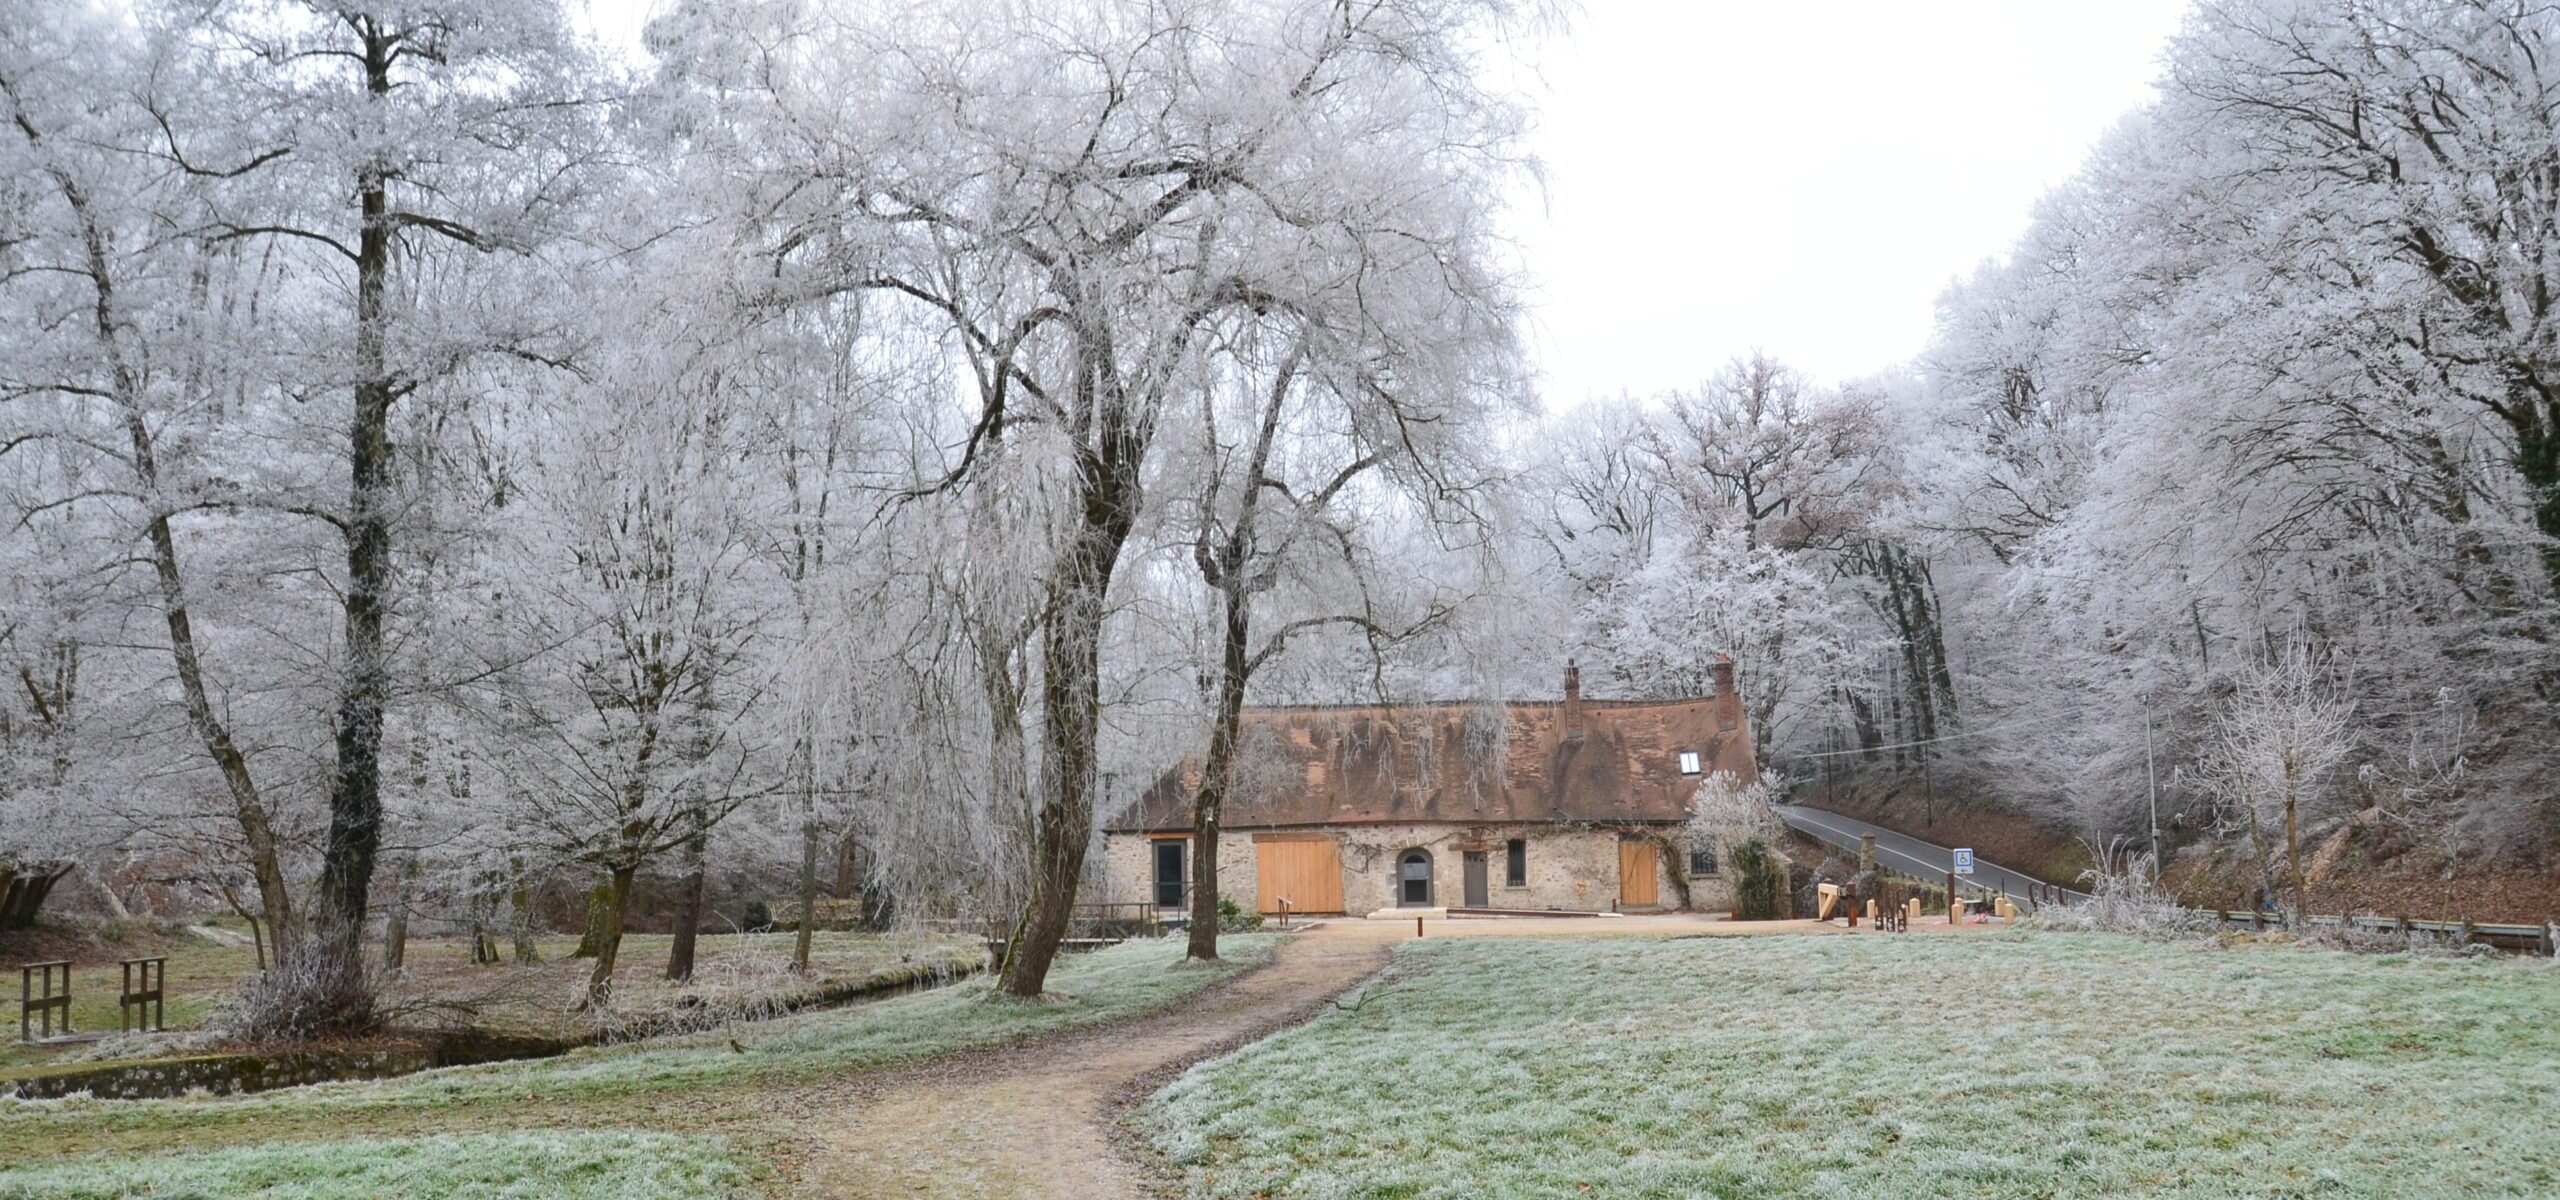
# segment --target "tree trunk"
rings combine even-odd
[[[390,685],[388,658],[383,640],[383,610],[390,601],[392,488],[391,403],[398,394],[386,348],[390,316],[383,298],[392,273],[389,190],[379,170],[368,165],[356,171],[355,191],[363,222],[356,235],[355,406],[347,427],[347,509],[343,526],[347,548],[345,615],[346,668],[338,690],[337,763],[329,778],[329,830],[321,854],[317,925],[323,949],[335,962],[353,963],[364,936],[365,907],[373,884],[374,857],[382,841],[382,716]],[[399,37],[369,23],[364,27],[363,84],[378,104],[391,93],[391,67]]]
[[[1223,537],[1213,543],[1206,523],[1194,547],[1195,564],[1207,584],[1218,593],[1222,606],[1221,653],[1217,705],[1202,781],[1194,800],[1191,920],[1186,955],[1191,960],[1212,961],[1218,959],[1219,843],[1223,799],[1231,785],[1243,697],[1256,661],[1250,653],[1250,620],[1253,595],[1264,586],[1248,575],[1254,555],[1256,519],[1283,410],[1307,347],[1302,336],[1276,375],[1264,399],[1248,461],[1237,479],[1236,509]],[[1223,472],[1213,473],[1203,506],[1204,522],[1215,523]],[[1345,471],[1344,480],[1361,468],[1355,466]]]
[[[980,686],[987,711],[989,732],[987,764],[990,807],[1001,820],[1011,823],[1009,844],[1023,848],[1024,858],[994,872],[993,888],[987,898],[990,914],[999,914],[1021,905],[1031,891],[1029,850],[1037,841],[1038,820],[1028,788],[1026,742],[1023,723],[1024,687],[1013,671],[1013,657],[1021,646],[1012,632],[1016,627],[983,620],[974,623],[971,637],[978,664]]]
[[[512,883],[510,891],[511,923],[513,961],[518,965],[531,965],[541,961],[536,936],[535,887],[521,860],[511,860]]]
[[[572,954],[571,958],[592,958],[601,953],[606,934],[608,911],[612,903],[612,885],[609,877],[595,883],[590,889],[581,941]]]
[[[405,951],[413,887],[419,872],[419,862],[416,853],[404,857],[392,906],[386,920],[382,956],[384,969],[396,971],[404,967]]]
[[[815,921],[815,904],[818,898],[817,867],[821,835],[813,814],[803,812],[802,859],[798,881],[797,896],[800,918],[794,941],[793,968],[803,974],[808,974]]]
[[[259,916],[248,909],[241,901],[235,889],[226,881],[217,878],[214,883],[228,906],[248,923],[252,932],[256,969],[262,972],[269,968],[266,937]]]
[[[684,873],[679,883],[679,902],[665,978],[677,981],[689,980],[694,969],[706,882],[707,829],[704,815],[697,807],[690,816],[693,828],[683,847]]]
[[[599,1009],[609,1001],[613,978],[633,879],[636,873],[636,865],[618,866],[610,869],[604,886],[603,922],[598,935],[594,966],[587,988],[586,1006]]]
[[[830,894],[833,899],[842,900],[854,898],[861,878],[858,837],[853,833],[848,831],[838,843]]]
[[[90,316],[121,415],[138,492],[150,507],[144,526],[177,680],[192,731],[214,762],[233,805],[266,921],[281,945],[290,943],[299,929],[281,865],[279,843],[244,757],[209,699],[173,531],[160,492],[155,443],[143,405],[142,383],[123,347],[127,316],[120,312],[108,244],[85,191],[71,174],[48,163],[46,169],[81,227],[85,271],[94,290]],[[18,124],[30,143],[44,153],[45,139],[22,115]]]
[[[1042,638],[1043,748],[1042,794],[1027,897],[997,986],[1004,994],[1020,998],[1038,997],[1067,930],[1091,837],[1099,716],[1099,652],[1108,590],[1118,557],[1136,518],[1136,476],[1143,449],[1139,434],[1121,428],[1106,415],[1101,451],[1079,450],[1076,463],[1081,495],[1079,528],[1049,587],[1046,626]],[[1080,374],[1090,379],[1094,369],[1088,364]]]
[[[474,966],[496,965],[501,961],[493,931],[499,902],[499,890],[495,880],[475,871],[470,883],[469,912],[469,938],[471,945],[471,961]]]
[[[1221,666],[1217,707],[1201,783],[1194,799],[1191,916],[1186,955],[1191,960],[1214,961],[1218,956],[1219,912],[1218,842],[1223,798],[1230,786],[1248,669],[1250,598],[1242,594],[1234,573],[1238,564],[1231,559],[1226,565],[1227,586],[1221,589],[1224,607]]]
[[[2287,869],[2293,900],[2293,919],[2298,925],[2308,910],[2307,886],[2301,862],[2297,798],[2297,791],[2289,782],[2284,797],[2284,811]]]

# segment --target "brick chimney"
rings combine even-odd
[[[1584,735],[1583,709],[1578,668],[1573,661],[1569,660],[1564,673],[1564,695],[1561,719],[1563,737],[1569,740],[1580,740]]]
[[[1743,727],[1743,700],[1740,693],[1733,692],[1733,655],[1715,655],[1715,728],[1720,732],[1732,732]]]

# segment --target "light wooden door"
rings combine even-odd
[[[1621,908],[1651,907],[1658,904],[1658,850],[1653,842],[1638,840],[1621,840],[1620,847],[1621,886],[1619,899]]]
[[[1278,914],[1282,897],[1290,901],[1290,912],[1342,912],[1342,873],[1338,843],[1330,839],[1309,838],[1282,840],[1256,840],[1259,910],[1267,914]]]

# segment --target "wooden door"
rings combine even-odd
[[[1186,839],[1159,839],[1152,843],[1153,859],[1153,902],[1158,909],[1179,909],[1186,906],[1188,882]]]
[[[1621,908],[1651,907],[1658,904],[1658,850],[1654,843],[1645,840],[1627,839],[1620,842],[1621,886],[1619,900]]]
[[[1467,851],[1464,856],[1464,905],[1473,908],[1489,908],[1488,853],[1483,851]]]
[[[1266,915],[1281,912],[1279,901],[1286,897],[1293,913],[1334,913],[1343,911],[1341,862],[1338,843],[1328,838],[1255,839],[1259,908]]]

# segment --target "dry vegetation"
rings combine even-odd
[[[681,984],[662,975],[669,935],[628,935],[612,1004],[600,1013],[580,1010],[591,960],[571,958],[575,937],[544,937],[536,965],[473,965],[466,940],[418,938],[409,942],[406,968],[388,981],[384,1006],[409,1027],[465,1027],[499,1034],[569,1041],[701,1028],[731,1020],[773,1016],[823,996],[914,976],[945,976],[978,966],[984,951],[973,939],[940,935],[887,935],[831,932],[813,935],[811,976],[804,979],[788,971],[789,935],[708,935],[701,938],[695,977]],[[75,963],[73,1028],[85,1032],[117,1032],[121,957],[168,956],[167,1038],[111,1038],[99,1043],[43,1045],[0,1044],[0,1072],[217,1045],[220,1038],[202,1030],[254,969],[254,950],[227,924],[215,924],[213,935],[132,926],[110,938],[52,930],[40,945],[0,944],[0,963],[15,963],[21,955],[70,955]]]

